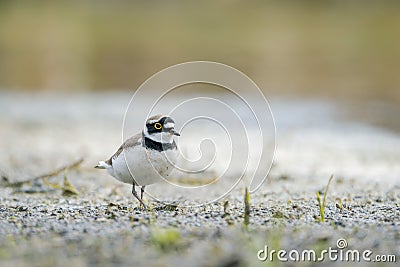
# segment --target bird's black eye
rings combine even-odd
[[[162,124],[158,122],[154,124],[154,128],[158,130],[162,129]]]

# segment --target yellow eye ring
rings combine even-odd
[[[158,130],[162,129],[162,124],[158,122],[154,124],[154,128]]]

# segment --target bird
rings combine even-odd
[[[158,182],[167,177],[172,170],[179,154],[177,146],[173,136],[181,136],[175,129],[175,121],[169,116],[160,114],[148,118],[142,131],[126,140],[112,156],[107,160],[103,161],[99,161],[95,168],[100,169],[106,169],[109,174],[123,183],[132,184],[132,194],[145,208],[146,206],[143,201],[143,195],[145,191],[145,186]],[[140,199],[136,191],[136,186],[140,187],[141,192]]]

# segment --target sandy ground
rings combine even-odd
[[[198,194],[183,190],[176,191],[163,184],[148,187],[149,194],[177,203],[177,207],[155,202],[148,195],[149,210],[142,210],[132,198],[129,186],[120,183],[103,172],[92,169],[96,162],[111,155],[121,142],[122,119],[131,95],[125,93],[65,96],[42,96],[2,93],[0,100],[0,143],[3,152],[0,156],[0,171],[3,178],[0,194],[0,266],[98,266],[121,265],[142,266],[260,266],[265,264],[257,259],[257,253],[267,245],[269,249],[301,250],[313,249],[318,253],[325,249],[337,249],[337,239],[344,238],[348,244],[347,249],[372,250],[371,260],[377,255],[394,255],[399,263],[400,249],[400,138],[398,132],[370,125],[355,119],[341,105],[320,100],[309,100],[270,98],[276,124],[276,150],[274,163],[268,178],[257,192],[250,196],[250,220],[248,226],[244,222],[244,190],[246,183],[242,182],[226,197],[212,204],[196,206],[219,197],[235,178],[236,169],[228,178]],[[5,179],[9,182],[23,181],[59,168],[82,157],[85,161],[76,169],[61,173],[53,177],[17,187],[6,186]],[[335,176],[328,193],[325,211],[326,222],[321,222],[316,192],[323,191],[331,174]],[[198,145],[199,137],[208,133],[189,129],[180,145],[190,152],[193,144]],[[80,194],[63,197],[61,188],[64,174]],[[224,157],[216,160],[216,165],[199,178],[205,180],[216,175],[224,162]],[[354,266],[354,262],[330,261],[326,258],[324,264]],[[292,265],[293,262],[279,262],[276,258],[270,265],[281,266]],[[140,122],[132,121],[132,131],[140,128]],[[301,266],[313,266],[314,262],[302,262]],[[260,166],[267,171],[269,163]],[[256,147],[258,143],[251,141],[250,146]],[[176,175],[178,180],[189,177]],[[267,135],[270,143],[273,135]]]

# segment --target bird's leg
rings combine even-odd
[[[143,201],[143,195],[145,190],[145,186],[142,186],[141,189],[141,198]]]
[[[138,195],[137,194],[137,193],[135,189],[135,185],[133,182],[132,188],[132,192],[133,196],[140,202],[141,206],[142,204],[145,208],[146,206],[142,200],[143,199],[140,199]]]

